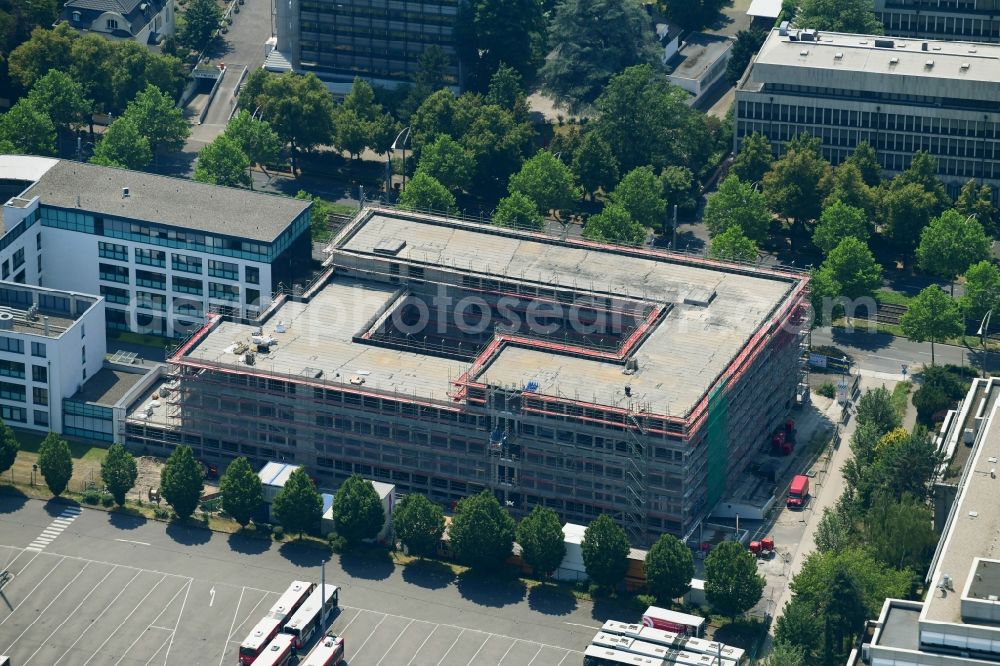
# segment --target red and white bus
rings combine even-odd
[[[272,641],[290,617],[302,604],[315,587],[315,584],[302,581],[294,581],[275,603],[268,612],[251,631],[241,645],[239,652],[239,659],[241,666],[249,666],[254,663],[257,658],[268,644]]]
[[[704,636],[706,621],[703,617],[682,613],[650,605],[643,614],[642,622],[645,626],[700,638]]]
[[[254,663],[258,666],[286,666],[290,661],[294,652],[294,638],[287,634],[279,633],[263,650]]]
[[[321,619],[333,609],[338,606],[339,598],[339,589],[336,585],[326,584],[322,590],[318,586],[295,613],[291,617],[285,625],[282,631],[295,637],[295,650],[301,650],[310,640],[317,629],[323,631],[326,627],[320,627]]]
[[[345,643],[344,638],[333,635],[328,635],[323,638],[303,660],[299,662],[298,666],[339,666],[345,660]]]

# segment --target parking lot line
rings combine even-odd
[[[98,622],[132,583],[143,571],[139,570],[107,605],[96,618],[92,621],[91,625],[97,625]],[[87,634],[89,627],[87,628],[76,639],[60,656],[51,666],[54,666],[60,662],[75,646]]]
[[[267,597],[266,595],[261,597],[261,598],[250,612],[246,616],[242,622],[236,628],[232,628],[228,637],[227,642],[232,642],[234,637],[235,631],[243,627],[247,620],[252,616]],[[244,587],[244,589],[252,589]],[[234,616],[234,623],[236,618]]]
[[[127,622],[142,606],[145,601],[166,578],[164,575],[156,582],[135,606],[121,621],[118,625],[105,639],[93,654],[84,662],[83,666],[86,666],[104,647],[108,642]]]
[[[145,666],[150,666],[153,662],[153,661],[159,654],[171,639],[171,636],[168,636],[154,654],[150,658],[146,663]]]
[[[472,666],[475,659],[482,650],[492,637],[493,636],[488,636],[484,642],[471,658],[467,664],[467,666]]]
[[[172,628],[157,626],[156,623],[176,599],[184,589],[183,585],[163,607],[160,612],[152,621],[149,625],[150,628],[161,629],[167,631],[172,631]],[[176,577],[183,579],[188,577],[180,576]]]
[[[4,651],[6,653],[10,653],[13,647],[23,636],[44,614],[59,598],[59,595],[54,595],[52,599],[42,610],[37,616],[14,640]],[[90,564],[85,564],[78,573],[74,576],[72,580],[63,587],[64,590],[74,583],[87,568]]]
[[[136,638],[124,652],[117,662],[115,662],[114,666],[118,666],[123,661],[134,646],[145,636],[145,632],[151,629],[155,629],[163,631],[170,632],[171,630],[167,628],[150,625],[144,631],[140,632]],[[161,647],[158,649],[162,649],[162,645]]]
[[[567,651],[567,652],[557,665],[558,666],[562,666],[563,663],[566,659],[572,653],[571,651]]]
[[[411,619],[407,625],[399,632],[399,634],[386,651],[376,665],[376,666],[380,666],[386,657],[393,648],[398,642],[407,629],[413,624],[414,620]]]
[[[414,655],[411,659],[406,666],[410,666],[416,658],[416,657],[420,652],[432,636],[436,631],[439,625],[435,625],[432,630],[420,645],[414,653]]]
[[[225,656],[226,650],[233,634],[241,603],[246,590],[243,586],[234,612],[234,616],[220,657],[219,666],[222,666]]]
[[[451,651],[465,632],[464,628],[460,632],[443,656],[441,658],[437,664],[437,666],[441,666],[440,665]]]
[[[371,638],[375,633],[388,616],[388,615],[383,614],[383,616],[373,629],[365,640],[354,652],[355,655],[359,654],[367,644]]]
[[[359,609],[357,609],[357,613],[343,628],[339,633],[343,635],[349,627],[360,615],[362,611]],[[343,607],[346,608],[348,607]]]
[[[187,591],[182,602],[181,608],[176,621],[175,626],[171,634],[164,661],[164,665],[166,665],[175,638],[177,629],[179,626],[186,604],[193,581],[190,577],[187,584]]]
[[[510,645],[501,658],[497,666],[501,666],[503,662],[511,651],[518,641],[514,640],[516,641],[512,641]]]
[[[58,632],[71,618],[75,617],[77,612],[89,598],[118,567],[113,567],[87,594],[77,605],[55,629],[50,632],[50,636],[55,636]],[[25,666],[44,646],[43,642],[23,663]]]
[[[7,617],[0,621],[0,625],[4,624],[30,597],[34,592],[48,577],[53,572],[54,572],[65,559],[65,558],[59,560],[53,568],[48,572],[42,578],[32,589],[13,609]],[[22,572],[34,561],[34,557],[21,571]]]
[[[527,666],[531,666],[531,665],[535,660],[544,648],[543,647],[539,647],[538,651],[536,653],[528,663]]]

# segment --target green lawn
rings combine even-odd
[[[908,306],[913,297],[884,288],[883,288],[876,291],[875,298],[880,303],[892,305]]]
[[[100,468],[107,451],[106,446],[74,439],[64,438],[69,445],[74,465],[69,490],[75,492],[82,492],[89,483],[101,485]],[[32,466],[37,463],[39,447],[45,436],[33,431],[14,430],[20,446],[13,468],[2,476],[4,480],[26,485],[30,483],[32,475]],[[44,482],[36,472],[36,486],[44,487]]]

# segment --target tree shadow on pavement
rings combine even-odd
[[[528,594],[529,607],[533,610],[550,615],[565,615],[577,609],[577,600],[570,589],[563,586],[546,584],[542,584],[531,588]]]
[[[238,532],[228,535],[228,543],[231,550],[246,555],[257,555],[268,551],[271,547],[271,540],[255,536],[251,536]]]
[[[53,497],[44,504],[44,510],[51,516],[56,517],[61,515],[67,508],[81,508],[79,503],[74,500],[61,497]]]
[[[445,588],[455,581],[456,576],[453,570],[447,565],[441,562],[433,560],[420,560],[403,567],[402,578],[408,583],[432,590]]]
[[[362,551],[351,551],[340,554],[340,564],[344,571],[351,576],[371,580],[383,580],[389,577],[395,569],[395,565],[387,551],[383,550],[366,549]]]
[[[512,576],[505,576],[496,572],[484,573],[469,571],[458,576],[457,588],[460,594],[468,600],[479,605],[494,607],[501,607],[518,603],[524,599],[526,588],[523,582]]]
[[[895,338],[888,333],[868,332],[867,321],[859,321],[852,332],[842,328],[834,328],[831,332],[831,338],[835,344],[846,347],[851,347],[868,351],[878,351],[891,345]]]
[[[18,511],[26,504],[28,497],[20,490],[16,488],[8,486],[4,486],[0,488],[0,512],[11,513]]]
[[[200,545],[206,543],[211,539],[212,533],[208,528],[192,526],[172,521],[167,526],[165,531],[168,536],[175,541],[183,545]]]
[[[296,566],[309,568],[314,567],[318,567],[324,562],[330,560],[330,554],[328,548],[315,546],[310,542],[306,542],[293,538],[281,545],[279,549],[280,554],[287,560]]]
[[[133,513],[128,509],[116,509],[108,513],[108,521],[114,527],[120,530],[133,530],[146,524],[148,520],[140,514]]]
[[[641,611],[630,601],[602,595],[594,597],[591,616],[596,620],[602,623],[608,619],[613,619],[624,622],[640,622]]]

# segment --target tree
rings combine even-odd
[[[626,174],[611,193],[609,197],[610,201],[621,205],[629,214],[632,219],[647,228],[662,228],[666,209],[666,203],[662,196],[662,187],[651,166],[646,166],[634,169]]]
[[[295,198],[301,200],[308,200],[313,202],[311,220],[311,239],[315,242],[323,242],[328,241],[332,238],[332,233],[330,225],[330,217],[333,213],[333,209],[330,203],[317,196],[313,196],[304,190],[299,190]]]
[[[249,159],[252,164],[266,165],[277,161],[281,148],[281,141],[277,133],[273,130],[268,122],[253,118],[251,112],[244,109],[238,112],[230,121],[225,130],[224,135],[236,142]]]
[[[736,84],[742,76],[754,56],[764,43],[768,33],[760,27],[753,27],[737,32],[735,41],[732,47],[730,60],[727,64],[726,73],[727,80],[732,84]]]
[[[28,95],[27,100],[36,110],[47,115],[57,130],[65,132],[75,125],[83,123],[92,110],[92,104],[85,96],[83,87],[63,71],[51,70],[35,82]]]
[[[0,473],[7,472],[14,464],[19,447],[19,443],[12,429],[4,422],[0,420]]]
[[[148,84],[127,106],[123,117],[133,121],[140,132],[148,141],[154,157],[159,150],[173,152],[181,149],[190,132],[190,127],[181,110],[177,108],[172,99],[156,86]]]
[[[540,231],[545,228],[544,219],[538,212],[536,203],[527,196],[519,192],[515,192],[500,200],[493,214],[492,222],[498,226],[518,229]]]
[[[853,545],[852,530],[849,520],[845,518],[844,513],[828,507],[824,509],[815,534],[815,542],[817,550],[821,552],[839,551]]]
[[[107,110],[114,105],[114,91],[112,85],[112,55],[114,51],[113,43],[99,34],[87,33],[71,43],[69,76],[83,87],[85,97],[91,100],[96,110]]]
[[[548,151],[541,150],[523,164],[519,172],[511,176],[508,186],[510,193],[519,192],[535,202],[539,210],[543,214],[551,210],[558,210],[570,207],[580,194],[573,182],[573,174],[565,164]]]
[[[496,105],[508,110],[514,110],[519,103],[525,98],[525,92],[522,82],[523,77],[517,70],[502,61],[499,66],[489,79],[489,84],[485,99],[488,104]]]
[[[443,512],[440,506],[428,500],[426,496],[415,493],[409,493],[395,507],[392,514],[393,528],[396,536],[406,547],[410,554],[422,557],[431,555],[435,552],[444,532],[445,524]]]
[[[838,167],[832,172],[832,176],[824,187],[829,193],[823,203],[824,210],[837,202],[853,207],[861,209],[870,220],[874,215],[877,203],[876,192],[865,183],[861,170],[855,163],[845,162]]]
[[[374,539],[380,532],[385,524],[386,516],[380,499],[372,483],[364,479],[355,473],[342,484],[335,495],[333,503],[333,515],[336,532],[349,544],[354,545],[365,539]]]
[[[911,301],[907,310],[900,319],[900,324],[905,335],[915,342],[931,341],[932,366],[935,364],[934,347],[935,342],[962,334],[962,325],[961,314],[957,302],[944,293],[937,285],[930,285],[924,289]]]
[[[918,151],[913,156],[909,167],[892,182],[896,185],[917,184],[926,192],[933,196],[935,202],[934,215],[938,215],[951,205],[951,201],[941,180],[936,176],[938,165],[937,160],[927,151]]]
[[[642,245],[645,241],[647,236],[647,230],[640,224],[632,219],[628,212],[620,204],[610,203],[599,213],[589,218],[583,230],[583,236],[587,239],[609,243],[636,246]]]
[[[656,62],[653,34],[649,27],[649,19],[638,0],[563,0],[556,8],[550,23],[549,42],[552,51],[541,70],[545,90],[559,102],[575,109],[591,104],[596,100],[612,77],[630,66]]]
[[[434,92],[444,89],[449,79],[448,71],[449,59],[441,47],[436,44],[426,47],[417,59],[417,68],[414,74],[414,84],[400,106],[400,118],[409,118],[417,108],[421,106]]]
[[[901,184],[898,177],[887,186],[884,186],[878,205],[878,216],[882,225],[886,227],[888,237],[902,250],[907,252],[916,246],[922,231],[936,213],[936,201],[934,195],[926,191],[917,183]]]
[[[617,161],[609,145],[594,132],[587,132],[573,154],[572,171],[586,194],[590,195],[591,199],[598,190],[610,191],[613,186],[617,183],[619,174]]]
[[[775,642],[770,653],[764,662],[764,666],[807,666],[804,654],[800,648],[781,642]]]
[[[192,0],[188,3],[184,16],[184,22],[179,34],[180,43],[195,51],[200,52],[206,47],[214,32],[218,29],[223,16],[222,11],[216,0]]]
[[[771,168],[774,162],[772,146],[768,138],[759,132],[754,132],[744,138],[739,151],[735,157],[729,173],[748,183],[760,182]]]
[[[840,165],[851,164],[857,167],[861,173],[864,182],[870,187],[875,187],[879,185],[881,181],[882,168],[877,158],[877,154],[871,144],[866,141],[860,141],[850,156]]]
[[[745,236],[755,242],[763,242],[767,237],[771,216],[764,198],[750,183],[742,181],[734,175],[729,175],[720,185],[716,193],[708,198],[704,214],[704,220],[709,234],[713,237],[720,235],[731,227],[738,227]]]
[[[665,166],[661,172],[660,181],[663,191],[663,195],[668,207],[677,206],[680,215],[689,215],[694,213],[697,208],[696,192],[698,187],[693,174],[687,167],[679,166]]]
[[[32,31],[29,39],[15,48],[10,54],[7,61],[10,78],[18,83],[26,90],[30,89],[38,79],[50,70],[69,71],[71,61],[70,54],[73,42],[79,36],[68,23],[63,22],[51,29],[37,27]]]
[[[955,202],[954,209],[963,216],[974,216],[983,226],[987,233],[991,235],[996,232],[996,219],[997,210],[992,201],[992,192],[988,184],[978,188],[975,179],[970,179],[962,188],[958,197]]]
[[[247,526],[262,504],[263,498],[262,484],[260,478],[253,470],[246,457],[241,456],[230,462],[220,480],[220,490],[222,497],[222,508],[227,513],[243,527]]]
[[[95,164],[132,169],[140,169],[148,165],[153,158],[148,139],[141,134],[135,120],[127,117],[120,117],[112,122],[95,148],[93,155],[90,161]]]
[[[272,513],[288,533],[296,533],[301,540],[302,533],[318,529],[323,511],[323,500],[304,467],[299,467],[291,473],[282,488],[275,497],[271,506]],[[336,522],[336,508],[333,514]],[[338,504],[335,497],[334,504]]]
[[[510,515],[499,503],[495,496],[486,489],[480,494],[464,498],[458,502],[449,531],[451,544],[460,562],[476,569],[492,570],[497,568],[511,555],[516,529],[516,523]]]
[[[160,56],[150,53],[147,47],[132,40],[122,40],[112,44],[109,54],[110,61],[107,65],[113,100],[111,105],[105,109],[120,114],[143,91],[151,85],[159,89],[171,100],[176,100],[182,91],[187,78],[184,65],[178,58],[169,56]],[[145,131],[145,127],[139,126]]]
[[[101,478],[111,495],[119,506],[124,506],[127,493],[133,488],[138,477],[137,465],[134,456],[126,450],[122,444],[116,443],[109,448],[105,457],[101,464]]]
[[[660,0],[660,4],[665,6],[665,12],[670,21],[674,22],[688,30],[698,30],[712,24],[718,16],[720,10],[726,3],[722,0]]]
[[[559,517],[553,510],[545,507],[535,506],[530,514],[521,520],[517,528],[517,541],[522,549],[522,558],[527,565],[531,566],[535,575],[545,577],[549,576],[558,569],[565,555],[565,538]]]
[[[986,235],[982,225],[971,216],[966,217],[954,210],[947,210],[923,229],[917,251],[918,264],[923,269],[950,282],[953,296],[955,278],[967,270],[969,266],[990,257],[991,241]]]
[[[192,515],[199,502],[203,487],[204,472],[202,467],[195,459],[190,446],[182,445],[176,448],[168,459],[161,473],[161,488],[164,498],[173,508],[179,519],[185,519]]]
[[[735,541],[725,541],[713,548],[705,560],[705,593],[709,604],[721,614],[734,618],[752,608],[761,598],[765,582],[764,578],[758,574],[756,558],[740,543]]]
[[[863,426],[870,426],[874,428],[876,437],[880,437],[900,426],[901,417],[892,406],[891,393],[883,386],[873,389],[869,389],[864,392],[856,405],[856,422],[859,428]],[[855,458],[859,453],[855,452]]]
[[[819,215],[825,194],[823,187],[828,180],[831,168],[828,162],[820,155],[819,140],[804,134],[800,134],[787,144],[787,150],[764,177],[763,186],[765,197],[770,208],[783,217],[790,218],[803,222],[816,219]]]
[[[821,638],[823,633],[822,618],[817,615],[813,603],[793,597],[784,607],[775,625],[775,650],[769,659],[774,659],[777,653],[777,646],[784,646],[790,651],[799,653],[801,657],[800,662],[790,661],[796,666],[808,666],[819,663],[819,652],[821,648]],[[769,661],[767,666],[784,666],[783,662]]]
[[[339,150],[345,151],[354,159],[359,159],[361,153],[367,145],[369,137],[368,126],[356,113],[342,106],[334,112],[334,129],[333,142]]]
[[[505,64],[526,79],[533,79],[545,56],[545,41],[546,23],[541,0],[472,0],[459,12],[459,48],[464,62],[471,65],[470,84],[482,90],[496,72]]]
[[[866,244],[857,238],[848,236],[842,239],[834,249],[830,251],[818,272],[835,285],[838,292],[834,295],[854,299],[872,295],[881,282],[882,270]]]
[[[879,561],[894,569],[909,569],[918,573],[925,572],[938,540],[933,527],[933,517],[929,508],[908,495],[898,499],[881,492],[864,516],[863,525],[865,541]]]
[[[456,204],[454,196],[438,181],[432,176],[418,169],[407,184],[406,189],[399,195],[398,206],[403,209],[431,211],[443,213],[450,213],[456,211]]]
[[[447,134],[441,134],[431,143],[422,148],[419,161],[419,169],[433,177],[450,190],[463,190],[470,185],[472,176],[475,170],[475,163],[472,157],[460,144]]]
[[[67,442],[60,439],[55,433],[50,432],[40,445],[38,457],[38,467],[49,489],[54,495],[59,496],[66,488],[72,475],[73,467],[72,456]]]
[[[708,253],[711,258],[727,261],[750,263],[757,260],[759,256],[759,250],[756,244],[744,235],[742,229],[737,226],[732,226],[712,239]]]
[[[796,25],[829,32],[840,32],[879,35],[883,33],[883,27],[873,10],[872,3],[865,0],[801,0],[796,18]]]
[[[813,230],[813,243],[827,255],[840,244],[843,239],[850,237],[866,243],[869,236],[869,224],[864,210],[846,204],[841,201],[837,200],[823,210],[819,222]]]
[[[646,555],[645,566],[648,588],[661,604],[669,607],[674,599],[682,596],[690,590],[690,583],[695,573],[691,550],[682,542],[672,535],[662,534]]]
[[[602,514],[589,524],[585,531],[581,546],[583,559],[587,575],[598,587],[609,588],[618,585],[624,578],[627,571],[630,546],[626,533],[609,515]]]
[[[218,136],[199,152],[194,174],[194,180],[205,183],[231,187],[241,186],[248,187],[252,180],[249,173],[250,161],[237,142],[223,134]]]
[[[966,316],[974,321],[983,319],[988,311],[994,309],[1000,309],[1000,271],[990,260],[983,260],[969,267],[965,275],[965,292],[960,301],[961,307]]]
[[[0,139],[9,142],[17,152],[33,155],[55,155],[56,132],[55,127],[49,117],[42,112],[34,108],[28,99],[22,99],[12,107],[4,114],[0,115]]]
[[[308,150],[318,145],[331,143],[334,136],[334,126],[335,110],[328,90],[315,74],[299,74],[288,72],[278,75],[270,75],[264,80],[262,92],[256,98],[263,114],[283,141],[290,144],[293,171],[297,169],[297,152],[301,149]]]

